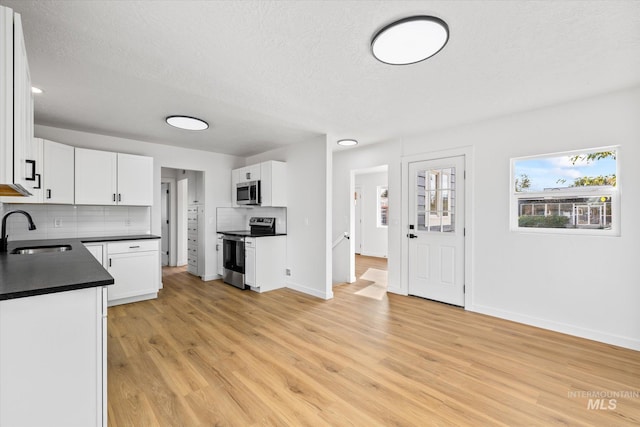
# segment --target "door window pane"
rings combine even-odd
[[[419,231],[442,232],[455,232],[455,168],[438,169],[419,171],[417,175],[416,201],[417,223],[417,228]],[[427,185],[425,189],[425,180]],[[423,193],[426,197],[422,197]]]

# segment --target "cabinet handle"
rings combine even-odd
[[[248,172],[246,174],[246,179],[249,180],[251,176],[251,174],[252,173]]]
[[[109,262],[108,263],[110,268],[112,265],[112,260],[113,259],[109,258]]]
[[[138,245],[136,246],[130,246],[128,247],[132,249],[136,248],[140,248],[140,246]]]
[[[51,189],[47,189],[46,192],[47,190],[47,194],[46,198],[48,199],[51,199],[52,197],[52,193]]]
[[[25,160],[26,163],[31,166],[30,176],[26,176],[25,179],[25,180],[30,181],[35,181],[36,179],[36,172],[35,174],[36,168],[36,161],[34,160]]]
[[[121,200],[121,195],[122,194],[118,193],[118,202],[122,201]]]
[[[35,174],[35,175],[37,178],[37,186],[33,187],[35,189],[41,189],[41,174]]]
[[[113,193],[113,202],[116,202],[116,195],[117,194]]]

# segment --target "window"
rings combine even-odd
[[[388,227],[388,188],[385,186],[378,186],[377,189],[377,227]]]
[[[455,167],[441,169],[435,169],[418,171],[417,176],[417,222],[419,231],[425,231],[442,233],[455,231],[455,182],[456,172]]]
[[[617,183],[617,163],[618,151],[614,148],[606,148],[512,159],[512,216],[512,229],[519,230],[570,233],[618,235],[619,226],[618,214],[619,198]]]

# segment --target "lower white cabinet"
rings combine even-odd
[[[223,242],[224,235],[222,234],[217,234],[216,246],[217,262],[217,274],[221,276],[223,276],[224,269]]]
[[[245,283],[250,286],[252,290],[259,292],[264,292],[285,287],[286,241],[286,235],[280,236],[264,236],[245,239]]]
[[[113,277],[116,283],[108,288],[108,306],[156,298],[160,283],[160,263],[159,240],[133,240],[129,241],[111,242],[107,243],[106,269]]]
[[[106,359],[106,287],[90,288],[0,301],[0,426],[12,426],[33,427],[102,426],[107,426]]]

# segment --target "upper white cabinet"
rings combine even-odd
[[[25,154],[28,149],[27,144],[33,139],[33,96],[31,92],[31,83],[20,14],[14,14],[12,9],[0,6],[0,182],[0,195],[5,196],[23,194],[29,194],[30,182],[26,181],[26,171],[32,167],[25,163]]]
[[[118,200],[118,204],[124,205],[147,206],[153,205],[153,158],[144,156],[117,153]]]
[[[74,147],[38,138],[32,138],[25,146],[25,164],[28,166],[25,173],[27,190],[33,195],[29,197],[3,197],[0,201],[7,203],[35,203],[74,204]]]
[[[83,205],[122,205],[149,206],[153,204],[153,158],[149,157],[79,148],[75,148],[75,203]]]
[[[261,170],[261,190],[262,206],[285,207],[287,204],[287,194],[286,189],[287,185],[286,180],[286,163],[277,161],[268,161],[260,164]]]
[[[74,147],[47,140],[36,139],[42,144],[43,150],[43,173],[41,186],[44,190],[44,203],[61,204],[74,204]]]
[[[260,181],[261,201],[260,205],[267,207],[285,207],[287,202],[286,195],[286,163],[278,161],[267,161],[261,163],[232,170],[232,202],[233,206],[237,206],[237,194],[236,192],[237,184],[250,181]]]

